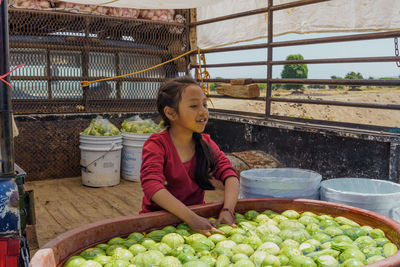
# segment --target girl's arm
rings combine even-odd
[[[164,189],[160,189],[153,195],[151,199],[157,204],[164,209],[175,215],[189,225],[189,227],[197,232],[201,233],[207,236],[211,236],[211,232],[215,232],[223,234],[220,230],[216,229],[210,222],[209,220],[196,214],[180,201],[171,194],[168,190]]]
[[[217,221],[217,224],[222,223],[224,223],[232,225],[234,224],[234,210],[238,199],[239,189],[239,181],[237,177],[235,176],[230,176],[225,179],[224,201],[224,204],[219,215],[219,217]]]

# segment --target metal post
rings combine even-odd
[[[7,178],[14,175],[14,149],[13,142],[12,121],[11,98],[11,89],[7,84],[0,80],[0,147],[0,178]],[[7,0],[1,0],[0,7],[0,76],[8,72],[9,70],[9,42]],[[10,82],[9,76],[2,78],[8,82]]]
[[[273,0],[268,0],[268,37],[267,46],[268,44],[267,51],[267,78],[266,99],[266,118],[270,117],[271,113],[271,101],[272,85],[270,81],[271,78],[272,80],[272,66],[273,54],[272,52],[273,48],[271,45],[273,41],[273,13],[272,8],[273,4]]]

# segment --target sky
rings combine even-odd
[[[325,44],[309,45],[289,47],[273,48],[273,60],[285,60],[286,56],[290,54],[301,54],[306,59],[330,58],[349,57],[367,57],[390,56],[395,56],[394,42],[393,38],[383,39]],[[360,72],[364,78],[396,77],[400,77],[400,69],[395,62],[383,62],[379,63],[352,63],[330,64],[308,64],[308,79],[328,79],[333,75],[343,77],[350,71]],[[254,61],[262,61],[267,59],[267,49],[253,49],[240,51],[206,54],[206,60],[207,64]],[[252,66],[248,67],[208,68],[211,77],[234,78],[266,78],[266,66]],[[278,37],[274,37],[274,41],[284,41],[300,39],[347,35],[343,33],[316,34],[289,34]],[[283,66],[273,66],[273,78],[280,78]],[[238,45],[262,43],[266,43],[266,38],[254,41],[248,42],[238,44]],[[400,35],[399,37],[399,47],[400,45]]]

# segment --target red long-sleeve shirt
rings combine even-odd
[[[186,205],[203,204],[205,191],[199,187],[195,180],[195,176],[196,156],[186,162],[182,163],[167,129],[159,133],[152,134],[148,140],[144,143],[142,151],[142,162],[140,174],[141,183],[144,194],[141,213],[162,210],[162,208],[155,203],[151,201],[152,196],[160,189],[166,189],[178,199]],[[237,177],[235,170],[231,165],[229,160],[216,144],[210,138],[208,134],[202,134],[202,139],[208,143],[216,165],[215,172],[215,178],[223,182],[228,177],[233,176]]]

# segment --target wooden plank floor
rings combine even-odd
[[[49,241],[61,234],[67,231],[78,227],[87,224],[106,219],[129,215],[137,215],[141,208],[141,204],[143,193],[141,189],[140,183],[127,181],[122,179],[119,185],[111,187],[93,188],[81,185],[81,177],[69,178],[39,181],[29,182],[24,183],[26,190],[34,190],[36,219],[36,231],[38,246],[41,247]],[[215,191],[207,191],[205,199],[207,203],[211,202],[222,201],[224,196],[222,188],[219,185]],[[32,247],[31,256],[38,248]]]

